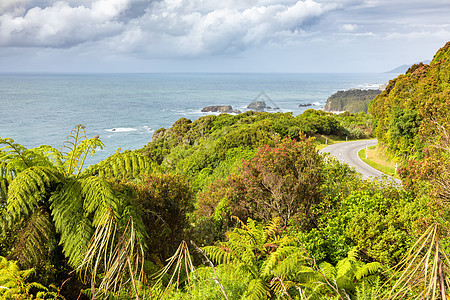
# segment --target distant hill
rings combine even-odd
[[[408,65],[406,64],[399,66],[389,71],[388,71],[384,73],[399,73],[404,74],[413,64]],[[422,60],[424,61],[420,61],[424,64],[428,64],[432,61],[428,60]]]
[[[381,93],[381,90],[370,90],[352,89],[345,91],[339,91],[328,98],[325,106],[323,110],[330,112],[343,111],[347,111],[351,113],[367,112],[369,103],[378,95]]]

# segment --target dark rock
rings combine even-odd
[[[233,110],[232,106],[228,105],[217,105],[213,106],[209,106],[205,107],[200,111],[205,112],[211,112],[228,113],[235,113],[237,114],[242,113],[238,110]]]
[[[263,112],[265,108],[269,108],[265,105],[267,104],[263,101],[257,101],[253,102],[246,108],[260,112]]]
[[[298,106],[299,108],[304,107],[309,107],[314,105],[310,103],[307,104],[299,104]]]

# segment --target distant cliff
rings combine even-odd
[[[328,98],[325,106],[324,110],[329,112],[340,111],[347,111],[351,113],[367,112],[369,103],[378,95],[382,92],[379,90],[370,90],[352,89],[345,91],[339,91]]]

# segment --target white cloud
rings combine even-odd
[[[344,24],[341,26],[342,30],[343,30],[347,32],[352,32],[356,30],[359,26],[355,24]]]
[[[44,47],[65,48],[87,43],[99,48],[106,47],[106,51],[131,52],[149,56],[193,56],[226,53],[243,51],[247,47],[275,41],[279,42],[301,36],[305,29],[316,23],[318,19],[338,6],[330,4],[324,4],[311,0],[267,0],[263,1],[251,0],[244,1],[230,0],[167,0],[152,2],[141,0],[98,0],[94,1],[80,0],[54,2],[50,5],[25,9],[29,1],[23,0],[19,6],[4,5],[5,12],[0,16],[0,46],[11,47]],[[22,13],[17,9],[22,7]]]
[[[348,53],[357,45],[371,45],[370,49],[387,49],[386,45],[412,45],[411,49],[421,49],[422,39],[427,39],[427,45],[439,45],[450,39],[449,7],[444,0],[394,0],[390,1],[372,0],[0,0],[0,50],[5,61],[8,50],[15,58],[19,52],[36,57],[37,49],[62,56],[88,58],[94,57],[100,60],[106,58],[146,59],[175,58],[175,65],[187,57],[203,58],[209,56],[219,59],[235,58],[274,51],[272,59],[278,54],[279,49],[288,48],[292,57],[285,57],[286,62],[310,55],[306,60],[317,61],[322,58],[312,59],[318,48],[330,50],[330,56],[337,57],[336,52]],[[331,50],[339,45],[339,50]]]
[[[277,41],[282,43],[296,36],[300,37],[304,29],[314,24],[319,18],[335,8],[335,5],[324,5],[311,0],[299,1],[291,1],[287,3],[268,3],[264,5],[248,5],[242,9],[223,7],[218,3],[215,10],[204,5],[196,9],[190,6],[191,1],[181,0],[166,0],[158,3],[152,11],[136,21],[141,28],[145,28],[145,34],[148,38],[143,40],[156,42],[161,47],[155,48],[148,48],[148,52],[157,55],[177,55],[192,56],[239,52],[249,47]],[[138,44],[134,46],[137,49],[143,46]],[[158,53],[161,49],[164,53]]]
[[[52,5],[43,8],[39,7],[34,7],[24,11],[22,15],[17,16],[17,8],[8,11],[0,15],[0,45],[4,46],[33,47],[70,47],[82,43],[103,38],[118,33],[122,28],[120,23],[115,19],[127,6],[128,0],[100,0],[92,3],[91,7],[82,5],[76,6],[71,6],[66,2],[56,2]]]

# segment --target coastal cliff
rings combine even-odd
[[[363,112],[367,113],[369,103],[378,95],[382,92],[379,90],[372,90],[350,89],[352,90],[339,91],[329,97],[324,108],[325,111],[330,112],[336,112],[347,111],[351,113],[356,113]]]

